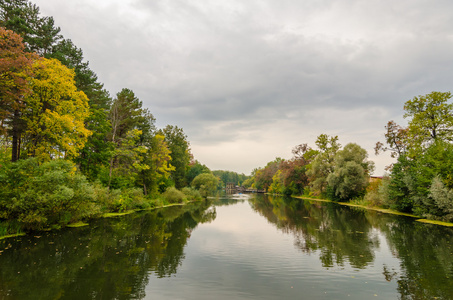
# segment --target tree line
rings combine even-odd
[[[202,198],[210,193],[217,187],[218,179],[209,169],[194,159],[187,136],[181,127],[171,125],[158,129],[155,125],[155,117],[131,89],[124,88],[112,98],[84,59],[82,50],[62,36],[52,17],[42,17],[38,7],[27,0],[5,0],[0,3],[0,186],[0,220],[16,220],[21,228],[38,229],[51,225],[59,226],[98,215],[107,211],[122,211]],[[195,177],[205,174],[193,184]]]
[[[397,161],[386,168],[389,174],[371,181],[370,176],[374,169],[374,163],[369,160],[366,150],[353,142],[342,147],[337,136],[322,134],[317,137],[315,150],[306,144],[300,144],[293,149],[293,158],[288,160],[277,158],[264,167],[255,169],[251,178],[245,181],[243,185],[265,190],[270,193],[323,198],[338,201],[354,201],[367,205],[385,207],[431,219],[453,222],[453,216],[453,105],[450,101],[452,96],[450,92],[432,92],[426,95],[421,95],[407,101],[404,106],[404,116],[409,124],[405,127],[389,121],[385,128],[385,142],[377,142],[375,149],[376,155],[387,150]]]
[[[53,18],[41,16],[38,7],[27,0],[5,0],[0,3],[0,186],[0,220],[16,220],[20,227],[35,229],[52,224],[59,226],[98,215],[103,212],[144,208],[206,197],[216,189],[229,182],[265,190],[272,193],[326,198],[339,201],[360,200],[372,205],[382,206],[439,220],[453,221],[453,181],[451,173],[453,158],[453,106],[450,92],[434,92],[405,102],[404,111],[409,126],[403,127],[390,120],[386,126],[385,141],[376,143],[376,152],[389,151],[397,161],[388,167],[389,175],[379,181],[369,182],[374,166],[364,149],[355,143],[340,145],[338,136],[319,135],[313,148],[307,144],[300,144],[293,149],[293,157],[288,160],[278,158],[263,167],[254,170],[251,177],[227,171],[212,171],[193,157],[188,139],[182,128],[172,125],[156,129],[154,116],[131,89],[124,88],[112,97],[83,58],[83,51],[70,40],[63,37]]]

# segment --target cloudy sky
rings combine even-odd
[[[188,136],[194,157],[212,169],[224,169],[249,174],[255,168],[264,166],[276,157],[291,158],[291,149],[298,144],[307,143],[313,146],[317,136],[322,133],[339,136],[342,146],[353,141],[368,150],[370,159],[376,162],[376,175],[383,175],[385,165],[393,161],[386,155],[375,156],[373,149],[375,142],[383,139],[386,122],[392,119],[404,126],[403,103],[413,97],[435,91],[453,91],[453,0],[443,0],[189,0],[31,0],[40,7],[42,15],[53,16],[62,33],[84,51],[84,56],[112,96],[124,88],[131,88],[156,117],[158,128],[170,124],[180,126]]]

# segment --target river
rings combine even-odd
[[[417,222],[413,218],[392,215],[329,203],[269,196],[260,194],[240,195],[223,195],[203,202],[93,221],[86,227],[66,229],[0,240],[0,299],[453,299],[453,229],[445,227]]]

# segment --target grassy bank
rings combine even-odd
[[[393,210],[380,207],[370,206],[363,204],[359,204],[352,202],[338,202],[325,199],[314,198],[299,196],[294,196],[292,197],[304,200],[308,200],[324,202],[330,202],[335,203],[346,206],[362,208],[363,209],[372,210],[377,211],[382,213],[391,214],[410,217],[418,219],[416,221],[424,223],[444,226],[453,227],[453,223],[439,221],[435,220],[425,219],[418,216],[412,214],[404,213]]]
[[[130,214],[141,211],[149,211],[164,208],[176,206],[181,206],[186,205],[194,202],[203,201],[199,199],[197,200],[191,200],[180,203],[163,204],[158,206],[142,209],[133,209],[122,212],[111,212],[105,213],[99,216],[99,218],[109,218],[118,217]],[[15,237],[24,236],[27,234],[19,229],[16,230],[17,233],[11,234],[10,233],[6,234],[9,231],[6,227],[2,234],[0,229],[0,240]],[[89,226],[89,223],[81,221],[76,222],[68,224],[64,227],[72,228],[76,228],[80,227]],[[51,228],[47,228],[43,231],[51,230]],[[4,227],[8,226],[5,222]],[[95,219],[97,218],[92,218]]]

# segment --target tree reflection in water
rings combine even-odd
[[[252,202],[255,209],[278,227],[285,232],[294,234],[295,240],[295,246],[303,252],[310,253],[320,250],[320,258],[324,267],[329,268],[335,265],[344,266],[345,262],[349,262],[352,267],[362,269],[374,261],[374,250],[379,247],[379,241],[364,213],[357,211],[353,211],[346,207],[340,207],[332,203],[310,202],[287,197],[286,198],[269,196],[267,197],[258,197]]]
[[[92,226],[65,230],[61,232],[49,232],[38,235],[0,241],[0,299],[140,299],[145,297],[145,290],[150,273],[160,277],[170,276],[176,273],[184,257],[184,247],[194,228],[200,223],[211,222],[216,218],[216,212],[214,207],[209,208],[211,203],[204,202],[184,206],[167,208],[152,212],[137,213],[119,218],[99,220]]]
[[[394,256],[400,260],[400,268],[399,273],[385,265],[383,267],[383,275],[387,281],[397,280],[399,294],[401,299],[453,299],[453,230],[449,228],[417,222],[412,218],[390,215],[362,209],[343,206],[334,203],[310,201],[284,197],[261,196],[257,195],[250,200],[252,208],[265,217],[270,222],[283,231],[294,235],[295,246],[302,251],[308,253],[319,251],[320,260],[325,268],[329,268],[335,265],[342,266],[347,262],[354,268],[362,269],[374,263],[374,253],[380,247],[379,240],[379,234],[384,236]]]
[[[293,236],[295,247],[303,253],[320,259],[323,271],[334,272],[336,267],[345,268],[349,266],[359,272],[376,268],[377,252],[380,248],[389,247],[388,256],[392,256],[390,262],[382,261],[382,281],[396,283],[400,299],[453,299],[453,229],[419,223],[410,218],[351,208],[331,203],[258,195],[245,196],[241,195],[227,198],[221,197],[211,201],[128,215],[119,218],[98,220],[88,227],[49,232],[36,235],[0,241],[0,299],[141,299],[146,297],[145,290],[153,277],[163,278],[175,275],[185,258],[184,249],[193,230],[201,223],[211,222],[216,219],[216,207],[230,205],[248,200],[252,208],[280,230]]]

